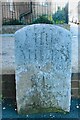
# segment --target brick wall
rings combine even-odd
[[[80,97],[80,73],[75,73],[73,74],[72,75],[72,80],[71,84],[72,90],[72,96],[75,97]]]
[[[3,98],[15,98],[16,94],[16,92],[15,85],[16,87],[15,80],[15,75],[13,74],[9,75],[2,75],[2,94]]]

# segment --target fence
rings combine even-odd
[[[22,20],[20,19],[24,16],[32,13],[32,3],[28,2],[27,3],[23,3],[15,2],[16,3],[4,2],[6,3],[2,3],[2,18],[3,24],[8,23],[9,23],[14,20],[18,20],[14,22],[18,22]]]
[[[53,19],[52,18],[52,15],[59,9],[59,5],[58,5],[54,3],[53,4],[50,2],[45,2],[47,3],[41,2],[43,3],[35,2],[12,2],[14,3],[6,2],[2,2],[2,23],[5,24],[28,24],[32,23],[35,19],[42,15],[46,15],[49,20]]]

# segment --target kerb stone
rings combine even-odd
[[[33,25],[29,25],[19,30],[15,33],[15,51],[16,71],[16,96],[18,113],[24,114],[33,113],[49,112],[60,111],[70,112],[71,90],[71,41],[71,36],[70,32],[62,28],[55,25],[41,24],[37,24]]]

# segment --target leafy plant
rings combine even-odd
[[[53,15],[53,19],[55,23],[64,23],[65,21],[65,14],[64,10],[60,10],[58,11]]]
[[[22,25],[24,24],[20,21],[16,19],[8,19],[4,21],[3,24],[4,25]]]
[[[39,16],[39,18],[38,18],[31,23],[34,24],[43,23],[48,24],[53,24],[53,21],[48,19],[49,18],[45,15],[41,15],[43,16]]]
[[[60,7],[54,15],[53,14],[53,19],[56,24],[58,24],[62,23],[60,24],[64,23],[68,23],[68,4],[66,4],[66,5],[61,11]]]

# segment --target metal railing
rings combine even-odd
[[[22,3],[18,2],[11,3],[9,2],[3,2],[2,5],[2,20],[3,24],[8,23],[10,23],[12,21],[17,22],[15,21],[20,22],[21,22],[21,19],[26,15],[28,15],[32,13],[32,2],[25,2],[27,3],[21,2]]]
[[[8,23],[6,24],[10,23],[10,21],[16,22],[15,21],[16,19],[19,23],[20,22],[28,24],[32,22],[33,20],[37,18],[41,15],[45,14],[47,16],[51,15],[52,13],[51,7],[52,9],[51,5],[52,7],[51,3],[43,4],[45,3],[33,2],[16,2],[12,3],[8,2],[3,2],[2,5],[2,20],[3,24]]]
[[[52,15],[57,11],[59,7],[58,4],[53,3],[49,2],[44,3],[43,1],[42,3],[36,2],[12,2],[14,3],[6,2],[2,2],[2,21],[3,25],[6,24],[28,24],[32,23],[35,19],[39,18],[39,16],[46,15],[46,17],[50,20],[52,19]]]

